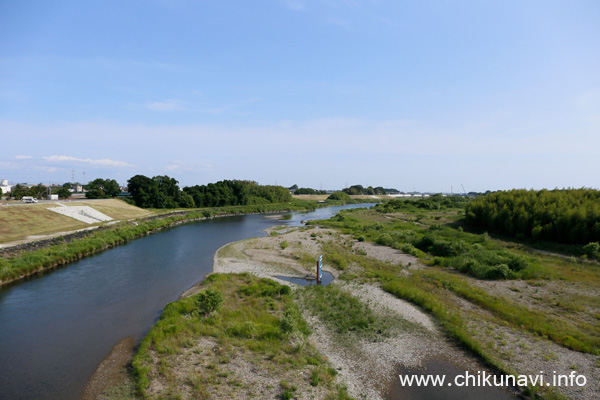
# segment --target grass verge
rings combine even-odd
[[[260,279],[247,274],[212,274],[204,281],[203,290],[199,294],[167,305],[161,317],[142,342],[133,361],[133,371],[139,395],[145,398],[157,397],[180,398],[212,398],[217,394],[234,398],[247,398],[251,396],[286,399],[314,396],[327,399],[348,398],[345,389],[334,384],[336,372],[306,339],[309,333],[308,327],[293,300],[290,288],[267,279]],[[219,293],[223,300],[222,307],[211,313],[197,312],[199,299],[205,293]]]

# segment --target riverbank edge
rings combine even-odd
[[[34,247],[30,249],[18,248],[14,250],[20,254],[9,261],[19,261],[40,252],[45,252],[50,254],[30,258],[41,258],[48,256],[55,258],[50,260],[40,259],[37,264],[31,263],[27,264],[27,271],[14,277],[0,278],[0,288],[23,281],[35,275],[49,272],[57,268],[68,264],[148,235],[186,223],[200,222],[211,219],[247,215],[274,214],[285,212],[299,212],[310,211],[311,208],[298,209],[285,202],[285,207],[267,211],[241,211],[227,212],[212,214],[216,210],[224,208],[183,211],[176,211],[140,218],[81,232],[77,232],[56,238],[30,242],[29,245],[42,242],[44,247]],[[81,251],[69,248],[96,238],[97,234],[107,233],[121,231],[118,237],[98,247],[91,243],[88,249]],[[51,254],[62,245],[67,245],[67,250],[72,250],[73,254],[66,257],[59,254]],[[315,204],[315,208],[330,206],[332,204]],[[156,221],[168,221],[163,224],[152,224]],[[124,230],[134,231],[132,235],[128,235]],[[11,248],[4,248],[5,252]],[[0,270],[4,267],[0,263]]]
[[[264,271],[259,272],[255,267],[260,263],[258,260],[251,258],[235,265],[242,269],[239,271],[231,271],[226,268],[222,269],[221,262],[228,257],[221,254],[221,250],[231,245],[247,243],[255,239],[264,240],[269,240],[270,234],[264,237],[250,238],[231,242],[225,244],[215,251],[213,258],[213,264],[212,271],[206,274],[202,280],[197,282],[188,289],[181,293],[176,301],[180,301],[196,294],[206,286],[205,283],[206,278],[214,274],[221,274],[225,275],[234,274],[247,273],[259,278],[265,278],[270,279],[278,283],[293,287],[295,285],[279,279],[275,276],[271,274],[265,274]],[[468,361],[477,363],[482,368],[486,368],[493,373],[509,373],[497,368],[497,366],[488,362],[485,357],[466,346],[462,342],[457,342],[447,330],[442,321],[429,310],[425,309],[420,305],[413,302],[391,294],[387,293],[399,302],[403,301],[421,312],[433,321],[432,327],[427,327],[454,344],[453,349],[464,352],[461,362],[465,365]],[[510,388],[506,390],[517,398],[515,399],[525,399],[529,398],[521,391],[515,388]],[[437,357],[424,356],[422,360],[433,360],[438,359],[445,360],[449,354],[440,353]],[[340,271],[329,267],[327,271],[331,273],[338,279]],[[453,356],[449,358],[455,366],[457,361]],[[269,234],[270,227],[262,230]],[[134,358],[138,353],[139,347],[136,347]],[[129,377],[136,386],[138,382],[133,382],[135,378]],[[354,381],[351,386],[360,386]],[[342,381],[341,386],[347,389],[347,387]],[[287,273],[282,272],[277,275],[287,275]],[[343,235],[339,230],[335,230],[341,235]],[[445,351],[449,351],[449,346]],[[383,295],[385,291],[381,290]],[[270,239],[278,239],[272,237]],[[151,329],[157,325],[155,324]]]

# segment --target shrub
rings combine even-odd
[[[298,311],[292,308],[285,310],[279,322],[280,330],[284,333],[292,333],[298,329],[298,320],[301,318]]]
[[[350,202],[351,200],[350,196],[347,193],[339,191],[331,194],[327,199],[330,200],[339,200],[347,202]]]
[[[376,243],[377,243],[381,245],[390,246],[393,244],[393,240],[389,233],[384,233],[377,238]]]
[[[508,267],[513,271],[517,272],[522,270],[528,267],[529,266],[529,262],[525,257],[521,256],[513,256],[511,260],[508,263]]]
[[[425,235],[419,240],[415,243],[415,247],[427,252],[431,246],[433,246],[435,242],[435,238],[433,236],[429,235]]]
[[[598,242],[591,242],[586,245],[583,248],[584,253],[590,258],[597,258],[600,254],[600,243]]]
[[[401,251],[407,254],[416,255],[417,253],[416,248],[412,245],[408,243],[406,243],[402,245],[400,249]]]
[[[483,273],[485,279],[507,279],[510,275],[510,268],[505,264],[498,264],[500,265],[491,266],[485,269]]]
[[[222,307],[223,299],[221,292],[217,290],[208,289],[197,294],[194,300],[195,306],[195,312],[199,315],[208,315],[218,310]]]
[[[281,249],[284,249],[288,247],[289,245],[289,243],[285,240],[281,242],[280,245]]]

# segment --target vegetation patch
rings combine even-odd
[[[600,329],[593,315],[600,315],[600,302],[595,294],[600,286],[600,271],[594,263],[581,262],[574,258],[552,256],[536,252],[526,245],[497,239],[485,233],[476,233],[465,230],[464,212],[458,207],[462,200],[455,203],[447,198],[391,201],[377,206],[373,209],[344,210],[332,219],[311,222],[316,225],[333,228],[362,242],[367,241],[394,248],[420,258],[427,268],[419,270],[402,270],[397,266],[371,260],[350,246],[324,246],[324,252],[328,257],[345,259],[350,268],[339,279],[356,282],[373,281],[380,283],[387,292],[418,305],[435,316],[450,336],[490,365],[505,373],[516,373],[509,361],[512,357],[506,337],[497,334],[493,338],[479,333],[487,326],[502,327],[527,340],[549,340],[569,350],[596,355],[600,354]],[[585,248],[591,259],[596,251],[596,244],[590,243]],[[536,393],[540,389],[530,388],[529,393]]]
[[[560,242],[565,243],[585,244],[600,241],[600,191],[591,189],[561,189],[536,191],[530,190],[520,190],[500,191],[477,198],[466,207],[466,219],[469,224],[478,228],[499,232],[508,236]]]
[[[389,327],[382,319],[376,317],[367,305],[349,293],[341,289],[336,285],[330,285],[326,286],[312,286],[304,288],[302,295],[303,303],[305,307],[317,315],[324,321],[334,328],[337,333],[341,334],[345,334],[352,331],[371,336],[387,334]]]
[[[307,340],[309,329],[293,300],[290,288],[267,279],[260,279],[247,274],[212,274],[204,282],[204,289],[195,295],[167,305],[160,319],[142,342],[133,362],[133,371],[139,394],[145,398],[162,397],[211,398],[216,395],[237,398],[259,397],[264,398],[343,398],[345,391],[334,384],[336,372]]]

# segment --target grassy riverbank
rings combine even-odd
[[[0,207],[0,244],[20,240],[24,240],[30,237],[42,237],[46,235],[86,228],[90,225],[73,218],[47,210],[61,206],[57,203],[21,204]],[[145,217],[151,215],[151,211],[142,209],[131,205],[121,200],[113,199],[105,199],[105,200],[61,202],[64,207],[79,206],[88,206],[116,220],[125,220]],[[93,224],[97,226],[102,224]]]
[[[367,282],[377,281],[387,292],[418,305],[432,314],[440,321],[449,335],[498,370],[514,374],[537,373],[541,370],[568,374],[573,370],[586,375],[589,382],[583,393],[575,393],[579,388],[529,388],[530,393],[543,393],[546,398],[593,398],[598,392],[600,341],[600,267],[597,263],[539,253],[521,244],[494,239],[487,235],[468,233],[460,224],[462,208],[431,211],[405,208],[401,210],[386,209],[384,205],[377,210],[345,210],[332,220],[310,222],[339,230],[358,240],[388,246],[417,256],[427,267],[399,275],[397,266],[375,263],[358,253],[349,245],[328,248],[326,257],[345,260],[347,264],[360,264],[364,272],[345,278]]]
[[[345,210],[332,220],[310,222],[319,226],[281,230],[273,228],[270,236],[229,244],[216,252],[215,272],[251,273],[260,277],[303,276],[312,272],[317,256],[323,254],[326,268],[338,277],[330,288],[299,289],[290,294],[278,284],[246,275],[220,275],[200,288],[219,290],[231,308],[203,319],[192,309],[198,300],[186,299],[169,306],[140,349],[134,366],[137,391],[145,397],[185,397],[191,394],[210,399],[221,389],[231,398],[265,397],[260,388],[267,388],[270,398],[323,398],[327,396],[381,396],[394,376],[398,364],[414,367],[422,360],[441,356],[455,360],[467,356],[446,340],[439,331],[497,371],[519,375],[575,373],[587,377],[586,387],[524,387],[525,393],[547,399],[596,399],[600,393],[599,329],[600,309],[600,272],[597,264],[537,252],[526,246],[466,231],[461,224],[462,208],[397,210],[385,205],[383,210]],[[295,339],[286,342],[284,319],[297,307],[305,322],[294,316],[297,327],[309,325],[313,332],[298,328]],[[311,357],[319,358],[322,373],[333,372],[317,379],[326,386],[313,385],[317,375]],[[309,353],[289,353],[288,344],[310,344]],[[433,316],[440,326],[431,323],[423,313],[399,299],[407,300]],[[475,361],[465,361],[471,372],[486,369]],[[293,380],[286,375],[293,369],[303,372]],[[471,260],[471,268],[461,268],[467,255]],[[260,381],[267,375],[273,382]],[[242,373],[252,369],[253,376]],[[329,391],[320,395],[319,388]]]
[[[127,242],[154,232],[186,222],[231,215],[313,210],[318,207],[333,205],[332,203],[318,204],[312,201],[304,201],[296,200],[290,203],[224,207],[202,209],[189,211],[185,210],[161,210],[161,214],[139,220],[123,222],[115,225],[102,227],[87,233],[85,237],[68,241],[58,239],[57,244],[37,250],[20,252],[4,258],[0,258],[0,285],[16,281],[32,275],[41,272],[75,261],[84,257]],[[55,213],[43,209],[49,214]]]
[[[218,278],[210,278],[199,287],[186,292],[186,297],[198,291],[216,290],[210,279],[227,280],[228,290],[218,289],[226,300],[235,310],[235,320],[230,320],[223,315],[209,328],[196,326],[207,322],[192,320],[193,307],[197,300],[184,299],[167,307],[162,319],[152,330],[140,348],[136,359],[134,380],[144,398],[181,397],[220,398],[215,393],[224,392],[223,398],[306,398],[322,399],[328,396],[383,399],[397,379],[397,365],[416,369],[426,358],[447,357],[472,371],[485,370],[484,366],[445,339],[430,318],[415,307],[392,296],[367,280],[358,279],[366,270],[349,258],[346,263],[331,257],[334,251],[355,244],[354,252],[372,265],[390,266],[385,260],[391,253],[381,247],[353,241],[346,236],[330,230],[302,227],[279,229],[272,227],[269,236],[245,240],[225,245],[216,254],[213,268]],[[278,317],[280,331],[285,331],[289,325],[305,326],[304,321],[286,322],[286,312],[271,306],[273,300],[289,289],[267,289],[283,287],[277,276],[303,276],[314,271],[314,264],[305,265],[306,260],[316,260],[319,254],[324,254],[325,268],[339,278],[327,287],[294,288],[289,296],[311,330],[299,329],[305,336],[291,342],[311,345],[310,356],[330,360],[317,373],[310,359],[307,366],[301,354],[291,356],[281,344],[269,342],[269,353],[263,353],[263,338],[255,315],[266,312]],[[256,303],[250,310],[238,303],[249,294],[267,296],[267,303]],[[241,328],[254,333],[253,340],[241,340],[238,336]],[[280,364],[274,369],[270,359],[297,359],[292,363]],[[226,357],[214,362],[215,353],[220,353],[224,343],[228,344]],[[257,277],[252,284],[245,283],[249,273]],[[321,382],[325,382],[330,393],[321,393]],[[405,255],[404,262],[416,261],[414,257]],[[396,271],[406,271],[406,266],[396,266]],[[322,375],[328,371],[335,372],[335,376]],[[296,374],[289,375],[288,365]],[[265,375],[272,383],[263,382]],[[276,332],[276,323],[270,326]],[[295,392],[286,391],[295,386]],[[262,389],[271,386],[268,392]]]
[[[213,274],[204,281],[200,293],[167,305],[160,319],[142,342],[132,364],[138,392],[143,398],[226,398],[230,399],[267,398],[289,399],[294,398],[347,399],[345,388],[334,385],[335,370],[307,339],[309,330],[296,305],[290,288],[268,279],[260,279],[247,274]]]

